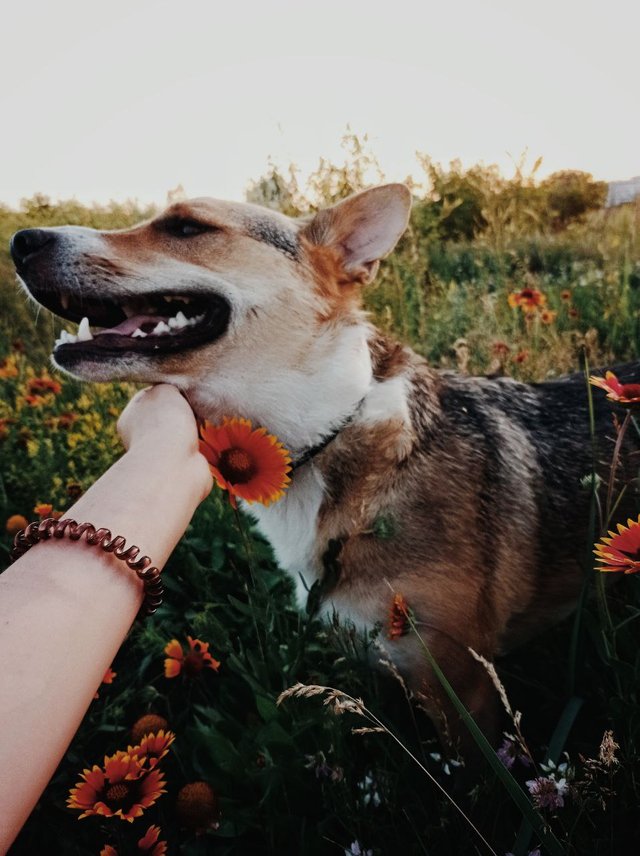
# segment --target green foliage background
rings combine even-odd
[[[365,640],[337,621],[325,626],[295,609],[290,582],[275,568],[268,545],[250,534],[248,518],[239,527],[224,498],[216,493],[200,508],[166,570],[167,602],[154,619],[134,628],[114,663],[116,679],[100,691],[68,752],[13,849],[18,853],[98,854],[106,841],[128,854],[152,821],[160,823],[171,854],[325,854],[349,852],[354,842],[375,854],[422,853],[439,855],[486,852],[472,832],[403,751],[384,734],[353,735],[352,728],[366,724],[352,715],[334,716],[316,698],[274,705],[279,693],[297,681],[334,686],[362,698],[449,791],[456,784],[443,765],[431,726],[407,701],[393,675],[370,670],[365,655],[376,652],[376,630]],[[603,210],[605,188],[581,172],[560,173],[541,182],[520,163],[509,180],[490,167],[441,166],[421,157],[422,176],[408,180],[416,197],[410,227],[365,298],[376,323],[416,347],[431,363],[476,373],[499,371],[533,381],[578,368],[581,354],[600,365],[637,357],[640,298],[640,206]],[[132,389],[126,385],[87,386],[62,378],[63,390],[36,409],[23,405],[29,379],[44,372],[58,322],[33,308],[18,290],[6,247],[11,234],[20,227],[74,223],[102,228],[123,228],[153,213],[132,203],[89,208],[36,196],[16,210],[0,207],[0,359],[11,355],[18,373],[2,380],[0,419],[6,421],[0,445],[0,514],[32,516],[35,502],[66,506],[70,483],[86,488],[120,451],[112,425]],[[569,854],[619,854],[638,829],[637,747],[639,734],[637,621],[640,611],[637,580],[625,578],[609,597],[616,632],[613,647],[594,604],[583,608],[576,688],[583,705],[565,743],[575,782],[564,808],[546,817]],[[81,770],[127,744],[132,723],[147,711],[164,715],[177,738],[165,765],[170,790],[132,826],[94,816],[80,822],[64,803]],[[572,618],[554,632],[505,658],[499,667],[535,759],[541,761],[570,694],[568,675]],[[273,167],[249,189],[248,198],[294,215],[305,214],[384,178],[365,140],[347,136],[345,164],[322,163],[303,187],[294,168],[285,173]],[[513,849],[521,817],[488,770],[460,800],[498,854]],[[174,811],[179,787],[197,779],[209,782],[220,796],[219,828],[200,836],[181,826]],[[191,680],[163,678],[163,648],[174,637],[186,646],[186,634],[208,641],[222,668]],[[526,323],[523,313],[509,307],[506,295],[526,286],[542,290],[556,319]],[[614,729],[621,764],[587,774],[605,729]],[[77,418],[70,427],[60,428],[59,415],[72,412]],[[531,770],[515,767],[520,782],[532,776]],[[21,339],[25,355],[15,354],[15,339]],[[522,838],[515,853],[527,853]]]

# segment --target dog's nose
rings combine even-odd
[[[46,246],[52,243],[55,238],[55,233],[49,230],[33,228],[31,229],[23,229],[14,234],[10,243],[10,252],[16,266],[23,266],[30,257],[39,252]]]

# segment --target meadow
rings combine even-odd
[[[17,854],[155,854],[198,854],[340,854],[380,856],[531,853],[608,855],[626,853],[640,829],[638,772],[640,660],[639,647],[640,579],[630,574],[606,592],[592,563],[592,543],[601,536],[597,513],[592,542],[584,545],[585,589],[578,611],[555,629],[500,660],[497,670],[515,719],[499,752],[491,757],[468,793],[460,793],[455,764],[444,756],[429,722],[407,699],[391,669],[373,673],[364,658],[385,628],[374,628],[366,639],[338,621],[326,626],[295,608],[290,581],[276,568],[268,545],[253,532],[250,518],[235,516],[225,495],[216,489],[195,517],[165,570],[166,602],[154,618],[134,626],[67,753],[11,852]],[[566,172],[541,181],[520,162],[509,179],[490,167],[439,166],[423,156],[419,178],[410,180],[415,200],[410,227],[364,299],[376,323],[422,353],[431,364],[473,374],[500,373],[531,382],[637,358],[640,311],[640,202],[608,211],[603,206],[606,188],[582,173]],[[0,517],[6,524],[0,559],[6,565],[12,531],[22,523],[66,508],[121,452],[114,421],[134,389],[128,384],[84,385],[56,373],[47,362],[59,321],[29,305],[18,290],[7,249],[10,234],[21,227],[74,223],[109,229],[129,225],[152,213],[133,203],[89,207],[35,196],[15,210],[0,205]],[[83,769],[161,729],[176,735],[160,763],[168,790],[131,824],[114,817],[80,816],[65,804]],[[308,183],[273,167],[248,190],[248,198],[298,216],[384,178],[364,139],[347,137],[345,164],[322,162]],[[361,703],[330,695],[277,698],[296,683],[335,688]],[[596,509],[607,487],[586,479]],[[25,663],[47,652],[24,651]],[[205,642],[216,666],[193,640]]]

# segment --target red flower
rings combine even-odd
[[[44,396],[38,395],[25,395],[24,400],[28,405],[35,408],[43,405],[47,402]]]
[[[250,420],[235,418],[225,418],[223,424],[216,426],[206,423],[201,430],[200,451],[207,460],[211,471],[219,487],[228,491],[232,506],[236,508],[236,496],[250,503],[256,501],[267,506],[282,497],[290,482],[289,472],[291,460],[286,450],[276,437],[267,433],[265,428],[252,429]]]
[[[590,384],[606,391],[608,400],[624,405],[632,405],[640,403],[640,384],[623,384],[619,382],[616,376],[613,372],[607,371],[605,377],[591,376],[589,379]]]
[[[127,752],[129,755],[137,757],[143,765],[148,762],[149,770],[156,766],[162,758],[168,754],[169,748],[175,740],[175,733],[161,729],[156,733],[151,732],[144,735],[138,745],[128,747]]]
[[[525,313],[531,313],[544,306],[546,302],[546,297],[543,293],[536,289],[530,288],[525,288],[518,292],[513,292],[508,295],[508,303],[512,308],[516,308],[520,307]]]
[[[82,819],[91,815],[101,815],[105,817],[118,817],[129,822],[142,815],[144,810],[155,803],[161,794],[166,793],[165,782],[162,772],[156,768],[147,770],[138,759],[120,751],[109,757],[105,757],[103,769],[95,764],[91,770],[85,769],[82,774],[82,780],[71,789],[67,804],[69,808],[83,810],[78,819]]]
[[[0,417],[0,440],[6,439],[9,434],[9,426],[17,421],[11,417]]]
[[[167,849],[167,843],[163,841],[158,841],[161,831],[159,826],[152,825],[148,829],[145,835],[139,840],[137,844],[139,851],[147,856],[165,856]],[[100,852],[100,856],[119,856],[117,849],[109,845],[105,845]]]
[[[609,531],[609,537],[603,537],[595,546],[596,561],[601,564],[600,571],[605,572],[621,572],[625,574],[640,573],[640,515],[636,522],[628,518],[627,525],[617,524],[618,532]]]
[[[72,412],[66,411],[58,415],[58,427],[63,428],[69,428],[78,418],[78,416]]]
[[[190,648],[189,653],[185,656],[181,644],[175,639],[171,640],[164,649],[167,656],[165,660],[165,678],[175,678],[183,671],[187,677],[196,677],[205,667],[210,668],[217,672],[221,664],[208,653],[209,643],[205,643],[200,640],[187,636]]]
[[[112,683],[117,673],[109,667],[106,671],[102,679],[101,683],[108,685]],[[93,698],[96,699],[99,697],[99,693],[97,690]]]
[[[396,593],[394,596],[391,609],[388,633],[388,638],[393,641],[409,632],[410,626],[408,616],[408,606],[402,594]]]
[[[28,384],[28,390],[30,394],[41,393],[49,393],[56,394],[60,393],[62,387],[59,382],[45,375],[41,377],[31,379]]]

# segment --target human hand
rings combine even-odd
[[[206,461],[199,452],[197,423],[192,409],[176,387],[168,384],[159,384],[140,391],[131,399],[119,418],[117,428],[126,450],[143,451],[161,467],[166,457],[195,460],[197,476],[202,480],[203,499],[211,490],[212,480]]]

